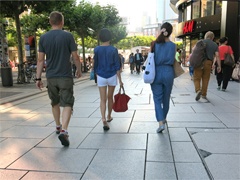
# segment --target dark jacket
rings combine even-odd
[[[137,53],[134,55],[135,63],[137,64],[141,64],[142,61],[143,63],[143,58],[142,53]],[[139,56],[140,60],[137,60],[137,54],[139,54]]]

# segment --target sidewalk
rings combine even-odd
[[[13,86],[5,87],[2,86],[2,80],[0,77],[0,105],[8,103],[14,101],[22,99],[27,97],[45,92],[47,89],[45,88],[44,87],[42,91],[36,91],[37,89],[34,82],[31,79],[30,83],[18,84],[17,85],[17,80],[18,72],[17,67],[16,69],[12,69],[13,82]],[[87,80],[89,79],[89,72],[85,73],[84,72],[82,77],[78,79],[74,79],[75,84],[76,83],[80,81]],[[43,72],[42,75],[42,80],[46,87],[46,83],[45,72]]]
[[[25,90],[36,95],[26,96],[22,93],[18,93],[16,102],[9,96],[11,102],[0,105],[1,116],[0,121],[0,179],[12,180],[19,179],[28,180],[49,179],[65,179],[122,180],[197,179],[240,179],[240,96],[239,92],[240,84],[231,81],[226,92],[218,91],[216,83],[215,76],[211,77],[208,94],[209,103],[195,102],[194,86],[187,72],[175,80],[171,98],[171,103],[168,118],[168,127],[161,135],[155,132],[158,125],[155,119],[154,108],[150,86],[143,83],[142,75],[131,74],[126,64],[122,75],[126,93],[131,97],[128,111],[124,113],[112,113],[113,121],[109,124],[111,129],[107,132],[103,131],[99,106],[99,94],[97,86],[86,76],[86,80],[77,81],[74,86],[75,100],[74,112],[69,125],[70,144],[68,148],[62,146],[55,133],[55,124],[52,117],[50,103],[46,91],[40,92],[35,88]],[[8,93],[19,92],[20,88],[15,92],[15,86],[6,89]],[[0,87],[1,92],[6,88]],[[3,99],[7,102],[7,97]]]

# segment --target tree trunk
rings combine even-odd
[[[38,45],[37,42],[36,29],[34,33],[35,45],[35,53],[36,63],[38,61],[38,57],[37,46]]]
[[[23,62],[23,55],[22,40],[20,24],[19,14],[17,10],[16,9],[14,16],[15,16],[15,20],[17,33],[18,49],[18,56],[19,62],[18,69],[18,73],[17,84],[18,82],[20,84],[25,83],[25,78]]]
[[[85,45],[84,36],[81,36],[82,44],[82,48],[83,52],[82,50],[83,56],[84,70],[84,72],[87,72],[88,71],[86,65],[85,51]]]

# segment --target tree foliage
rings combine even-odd
[[[0,1],[0,14],[4,17],[10,17],[15,20],[16,28],[16,33],[11,28],[11,35],[9,37],[13,43],[15,34],[17,35],[17,40],[19,55],[19,63],[21,64],[23,61],[22,32],[24,36],[28,36],[32,35],[39,36],[43,33],[51,28],[48,21],[48,17],[50,13],[55,10],[63,13],[64,17],[65,24],[64,28],[72,32],[74,36],[77,41],[83,48],[83,55],[85,56],[85,51],[85,47],[90,48],[94,48],[98,43],[98,35],[100,30],[105,27],[110,29],[113,35],[112,42],[114,44],[118,43],[121,39],[126,38],[127,34],[126,31],[126,27],[119,25],[122,20],[118,14],[118,10],[112,5],[101,6],[98,4],[94,5],[89,2],[86,2],[83,0],[76,6],[76,0],[65,0],[61,1],[53,0],[46,1],[24,0],[11,0],[7,1]],[[22,13],[30,8],[31,12],[32,13],[28,14],[22,15]],[[81,41],[78,40],[80,36]],[[22,17],[20,19],[20,14]],[[85,60],[84,56],[83,59]]]
[[[76,1],[71,0],[59,1],[52,0],[48,1],[44,1],[24,0],[19,0],[17,1],[13,0],[10,0],[6,1],[0,1],[0,16],[3,17],[7,17],[12,18],[15,20],[17,36],[18,48],[18,55],[19,63],[20,65],[18,71],[21,73],[18,73],[18,83],[24,83],[25,81],[25,77],[22,70],[23,68],[23,55],[22,36],[20,20],[20,15],[25,11],[30,8],[34,9],[36,13],[51,12],[54,8],[52,7],[64,7],[68,5],[68,4],[72,4]]]
[[[124,39],[123,39],[116,44],[116,47],[120,49],[131,49],[132,47],[141,46],[150,46],[150,43],[156,39],[154,36],[131,36],[133,37],[128,37]]]

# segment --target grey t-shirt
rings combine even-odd
[[[50,31],[46,33],[40,37],[39,46],[39,52],[42,52],[46,54],[46,61],[47,65],[46,72],[46,76],[47,78],[60,77],[72,77],[72,71],[70,59],[71,54],[73,51],[77,51],[77,47],[73,37],[72,34],[63,30],[50,30]]]
[[[218,45],[210,39],[204,39],[203,42],[206,43],[206,55],[208,60],[213,60],[215,55],[215,52],[218,52]]]

